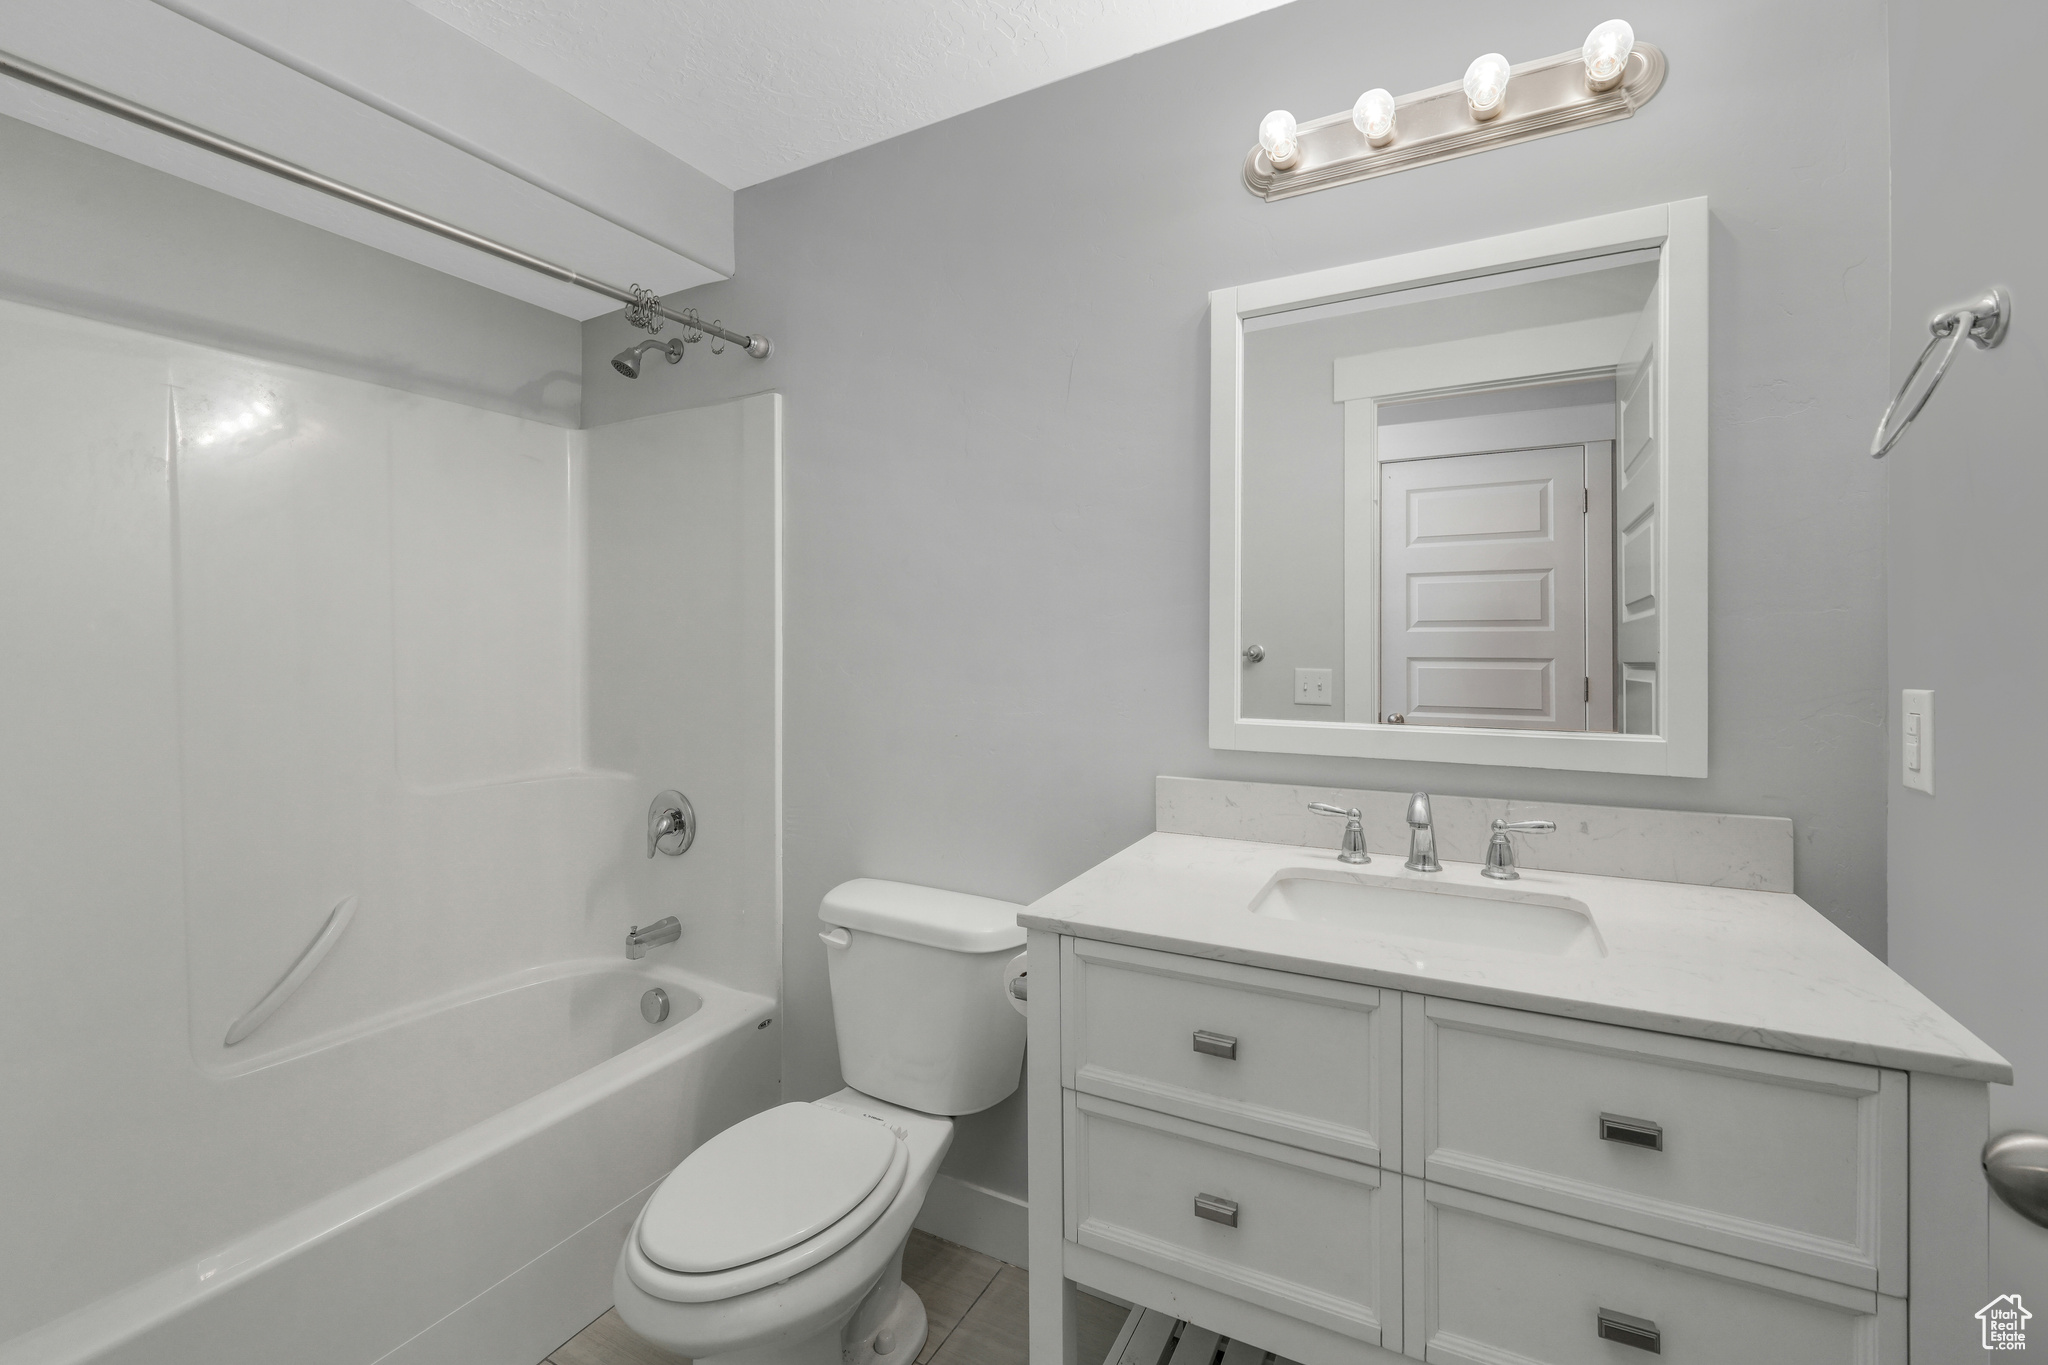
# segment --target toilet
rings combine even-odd
[[[953,1137],[953,1117],[987,1110],[1018,1088],[1025,1045],[1024,1019],[1006,995],[1005,976],[1026,940],[1012,903],[899,883],[860,878],[832,889],[820,909],[845,1089],[818,1102],[785,1104],[737,1123],[701,1145],[663,1181],[635,1220],[613,1277],[617,1312],[636,1334],[704,1365],[910,1365],[926,1339],[925,1307],[900,1277],[903,1251],[913,1223]]]

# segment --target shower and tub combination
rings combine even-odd
[[[609,1305],[617,1248],[649,1192],[698,1142],[779,1100],[779,399],[770,395],[581,431],[217,351],[39,308],[0,302],[0,479],[0,614],[11,636],[0,683],[26,725],[9,728],[0,791],[12,825],[0,1056],[0,1168],[35,1176],[8,1183],[0,1233],[0,1357],[4,1365],[352,1365],[540,1359]]]
[[[653,1188],[694,1146],[780,1097],[780,400],[774,393],[584,430],[0,301],[0,480],[0,692],[17,718],[0,750],[10,941],[0,968],[0,1169],[34,1175],[7,1185],[0,1227],[0,1365],[358,1365],[539,1359],[606,1308],[619,1241]],[[699,340],[764,360],[770,342],[555,263],[3,52],[0,75],[616,303],[652,336],[614,363],[629,378],[650,349],[674,364]],[[437,393],[470,394],[419,357],[357,356],[340,364]],[[542,375],[521,411],[575,412],[572,375]],[[84,923],[91,984],[47,964],[80,962]]]

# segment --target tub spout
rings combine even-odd
[[[637,925],[630,927],[626,939],[626,955],[628,959],[638,960],[645,957],[649,947],[678,941],[681,935],[680,921],[675,917],[671,916],[643,928]]]

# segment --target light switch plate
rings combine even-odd
[[[1933,795],[1933,768],[1935,753],[1934,730],[1934,694],[1932,690],[1904,689],[1902,693],[1901,726],[1901,774],[1903,785]]]
[[[1333,705],[1333,668],[1296,668],[1294,698],[1295,704],[1322,705]]]

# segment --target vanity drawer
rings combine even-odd
[[[1401,1249],[1400,1175],[1101,1098],[1065,1092],[1065,1230],[1067,1238],[1087,1247],[1371,1344],[1399,1348]]]
[[[1087,940],[1066,939],[1063,964],[1063,1076],[1065,1087],[1359,1162],[1399,1164],[1400,1041],[1399,994],[1353,984]]]
[[[1406,1179],[1406,1218],[1421,1254],[1410,1267],[1407,1355],[1436,1362],[1620,1365],[1654,1360],[1672,1365],[1734,1365],[1738,1362],[1783,1362],[1787,1365],[1901,1365],[1905,1358],[1905,1301],[1410,1178]]]
[[[1877,1068],[1413,995],[1405,1003],[1406,1170],[1414,1176],[1867,1289],[1905,1293],[1906,1077]]]

